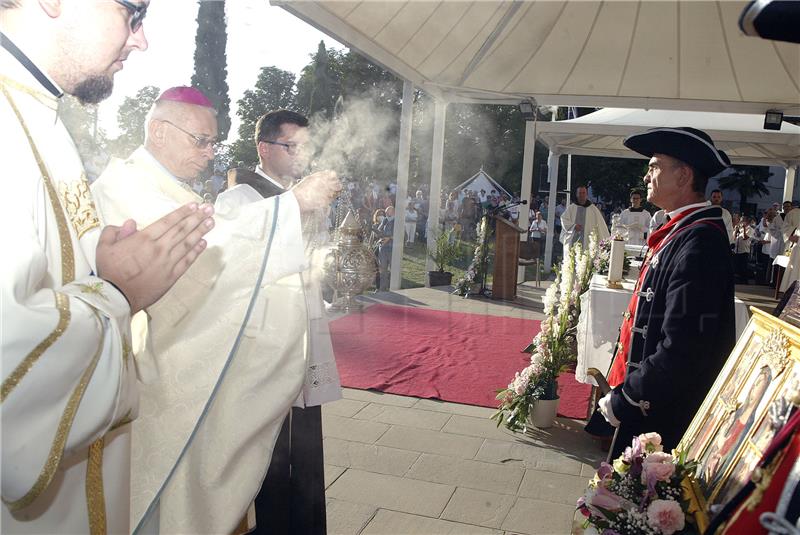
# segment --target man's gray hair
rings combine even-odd
[[[144,136],[146,142],[149,136],[149,125],[154,120],[176,120],[187,106],[196,106],[192,104],[185,103],[168,100],[156,100],[146,115],[144,125]],[[213,108],[206,108],[217,118],[218,112]]]
[[[0,0],[0,9],[8,9],[21,7],[20,6],[19,0]]]

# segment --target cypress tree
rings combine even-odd
[[[226,50],[227,36],[224,0],[212,1],[206,1],[200,0],[197,21],[196,45],[194,57],[194,63],[195,67],[191,82],[193,86],[204,92],[212,102],[217,112],[218,128],[220,141],[226,139],[231,125],[229,88],[226,80],[227,76]]]

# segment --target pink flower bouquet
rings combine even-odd
[[[647,433],[634,438],[630,447],[611,465],[603,462],[584,495],[578,499],[577,508],[586,518],[584,526],[590,532],[606,535],[665,535],[698,533],[688,512],[689,503],[684,498],[682,482],[696,472],[696,462],[687,462],[684,454],[663,452],[660,436],[656,433]]]

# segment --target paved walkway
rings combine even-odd
[[[489,419],[493,409],[345,388],[344,399],[323,406],[325,470],[329,534],[564,534],[570,532],[576,502],[603,455],[575,421],[559,418],[556,427],[529,435],[513,434]],[[422,288],[366,296],[365,301],[542,320],[540,297],[545,288],[521,287],[519,303],[460,298],[442,290]]]
[[[345,388],[344,399],[323,406],[323,424],[326,490],[329,534],[451,534],[558,535],[571,533],[576,502],[604,455],[582,430],[582,422],[559,418],[555,427],[528,435],[514,434],[499,428],[489,418],[493,409]],[[520,296],[517,303],[476,299],[465,300],[438,289],[420,288],[364,296],[365,303],[379,302],[541,320],[541,297],[549,281],[538,288],[528,282],[518,288]],[[737,295],[749,303],[766,309],[775,306],[768,288],[737,286]]]
[[[583,432],[579,422],[559,418],[555,427],[528,435],[513,434],[497,427],[489,418],[492,409],[345,388],[344,399],[324,406],[323,422],[328,528],[330,534],[562,534],[570,532],[577,498],[581,495],[602,456],[599,450]]]

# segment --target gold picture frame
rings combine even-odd
[[[697,500],[701,505],[694,514],[697,525],[706,525],[718,508],[747,483],[756,464],[777,430],[776,409],[795,399],[800,385],[800,328],[751,307],[752,316],[704,401],[677,448],[687,452],[687,459],[698,461],[698,469],[693,483]]]

